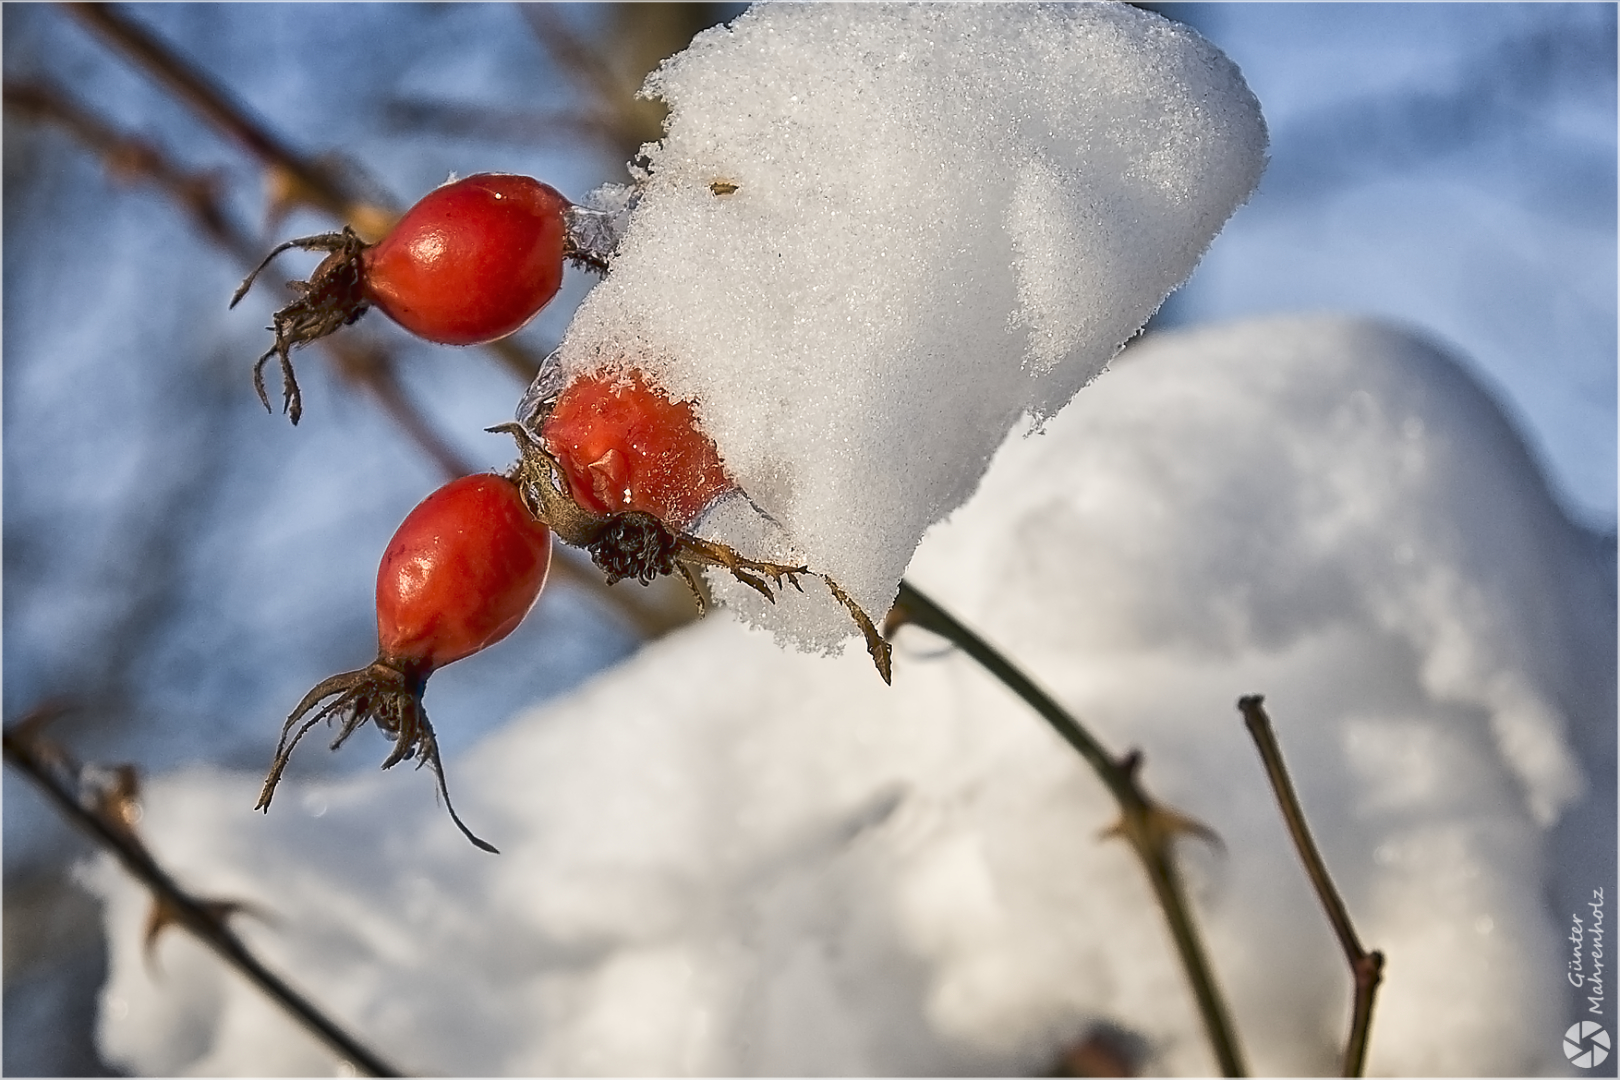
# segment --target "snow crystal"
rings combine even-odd
[[[836,579],[866,611],[882,616],[924,531],[970,496],[993,452],[1022,414],[1047,418],[1086,385],[1185,277],[1228,216],[1256,186],[1267,140],[1258,106],[1233,64],[1189,29],[1127,5],[780,5],[758,5],[729,27],[707,31],[648,80],[671,109],[665,140],[647,148],[649,165],[611,273],[578,310],[557,357],[564,374],[641,368],[675,398],[696,400],[701,421],[746,496],[721,507],[697,530],[754,557],[804,562]],[[790,599],[773,607],[726,579],[716,589],[748,618],[812,647],[829,648],[855,632],[846,613],[815,584],[820,600]]]
[[[1373,1075],[1565,1074],[1559,1040],[1574,1002],[1564,987],[1563,905],[1612,874],[1613,787],[1584,793],[1578,747],[1608,747],[1590,779],[1613,767],[1613,591],[1497,409],[1442,353],[1402,332],[1351,320],[1315,317],[1144,339],[1035,437],[1008,440],[973,500],[922,543],[913,580],[1015,657],[1117,751],[1142,747],[1149,789],[1219,831],[1226,853],[1182,846],[1215,965],[1258,1074],[1331,1074],[1349,1018],[1350,978],[1286,838],[1233,702],[1263,691],[1320,844],[1365,942],[1389,955],[1369,1059]],[[254,948],[405,1069],[456,1074],[1042,1074],[1071,1041],[1104,1022],[1145,1040],[1144,1074],[1207,1074],[1214,1066],[1151,894],[1123,845],[1097,838],[1115,812],[1103,788],[1068,748],[996,682],[920,630],[898,635],[894,687],[884,687],[862,656],[805,657],[719,616],[663,640],[567,699],[530,713],[446,766],[460,812],[505,854],[476,852],[446,820],[425,776],[386,774],[288,790],[267,819],[249,812],[260,777],[197,769],[149,783],[142,833],[183,882],[207,895],[251,900],[275,918],[238,920]],[[140,955],[144,896],[106,861],[96,869],[113,950],[100,1027],[106,1059],[139,1072],[270,1073],[330,1068],[331,1060],[175,933],[158,944],[156,978]],[[1585,815],[1584,843],[1551,868],[1553,819]]]

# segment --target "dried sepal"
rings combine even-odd
[[[526,428],[516,423],[504,423],[485,429],[492,433],[506,433],[513,437],[519,449],[519,460],[508,473],[509,478],[516,484],[528,508],[535,517],[549,525],[558,539],[572,546],[589,549],[606,531],[608,520],[581,507],[568,495],[561,465],[540,444]]]
[[[674,572],[680,548],[680,538],[668,529],[653,515],[638,510],[614,515],[606,519],[606,526],[589,548],[594,562],[605,573],[608,585],[627,578],[633,578],[645,585],[656,578]]]
[[[341,728],[329,748],[336,750],[368,720],[395,743],[381,767],[385,769],[415,757],[418,769],[426,765],[434,774],[438,789],[453,822],[474,845],[493,854],[499,850],[474,834],[458,816],[449,797],[435,735],[421,699],[426,677],[377,661],[365,668],[334,675],[312,689],[289,716],[281,734],[274,760],[254,808],[266,812],[292,752],[304,735],[321,722],[340,721]]]
[[[866,642],[868,652],[885,684],[891,683],[892,667],[892,649],[886,637],[879,632],[872,620],[860,606],[853,601],[833,579],[825,575],[818,574],[836,599],[848,610],[862,632]]]
[[[360,255],[368,245],[347,225],[341,232],[320,234],[289,240],[277,246],[243,281],[231,298],[231,309],[244,298],[256,279],[280,253],[292,249],[323,251],[329,253],[307,280],[286,283],[299,295],[274,314],[271,330],[275,333],[274,345],[256,361],[253,371],[255,390],[267,410],[271,409],[263,378],[263,368],[272,356],[279,357],[284,389],[284,410],[296,425],[301,415],[301,395],[290,358],[290,350],[327,336],[359,319],[370,307],[364,295]]]
[[[581,507],[569,494],[562,467],[523,424],[507,423],[488,428],[489,432],[510,434],[517,443],[520,458],[509,474],[534,516],[550,525],[558,540],[588,550],[611,584],[630,577],[646,583],[656,577],[679,572],[692,591],[701,612],[708,606],[694,571],[703,567],[718,567],[772,603],[787,584],[802,592],[800,577],[814,577],[824,582],[835,599],[849,611],[865,638],[868,652],[885,683],[891,682],[892,664],[891,648],[871,619],[833,579],[802,564],[786,564],[749,559],[723,543],[672,530],[655,516],[637,510],[602,516]],[[537,427],[543,415],[532,418]]]

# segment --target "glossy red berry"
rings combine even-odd
[[[270,407],[261,372],[271,357],[279,357],[284,389],[284,407],[295,425],[301,413],[301,398],[289,352],[337,331],[375,306],[411,332],[433,342],[458,345],[484,344],[516,332],[559,292],[565,257],[602,272],[608,263],[602,253],[575,248],[569,236],[567,214],[572,204],[554,189],[531,178],[512,174],[479,174],[438,187],[413,206],[376,245],[366,245],[352,228],[283,242],[241,283],[230,304],[234,308],[277,254],[293,248],[329,252],[307,281],[290,282],[298,297],[274,314],[274,345],[258,359],[253,370],[255,388],[266,409]]]
[[[396,744],[383,768],[411,758],[432,768],[452,819],[470,840],[486,850],[496,850],[467,830],[450,803],[433,730],[421,701],[426,680],[433,671],[502,640],[521,623],[542,590],[550,565],[551,529],[528,511],[514,482],[493,474],[455,479],[428,496],[402,522],[381,559],[377,581],[378,657],[369,667],[332,676],[310,691],[288,718],[256,808],[265,810],[296,743],[321,720],[340,719],[343,727],[332,745],[335,749],[369,720]]]
[[[512,482],[496,474],[458,478],[431,494],[404,519],[382,557],[377,579],[376,600],[380,659],[417,667],[423,675],[500,641],[519,625],[537,599],[549,570],[551,531],[528,512]]]
[[[419,200],[382,240],[361,255],[364,298],[412,333],[439,344],[470,345],[497,340],[521,328],[555,296],[561,284],[567,232],[564,214],[571,204],[554,189],[524,175],[480,174],[442,185]]]
[[[574,501],[594,514],[609,515],[634,510],[651,514],[677,530],[687,528],[717,496],[734,487],[720,460],[715,444],[698,426],[691,402],[675,402],[648,384],[639,372],[625,378],[593,377],[576,380],[562,392],[540,430],[545,446],[563,468]]]

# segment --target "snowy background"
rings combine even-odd
[[[1545,899],[1589,889],[1612,834],[1613,786],[1583,792],[1586,762],[1614,756],[1601,552],[1559,517],[1498,411],[1442,356],[1405,336],[1357,322],[1308,318],[1163,337],[1134,350],[1037,438],[1010,443],[973,503],[923,544],[913,579],[1009,650],[1113,743],[1145,748],[1151,787],[1221,832],[1228,854],[1190,853],[1212,951],[1260,1075],[1332,1074],[1349,1010],[1348,976],[1294,861],[1232,702],[1247,688],[1263,687],[1360,934],[1390,956],[1370,1062],[1377,1075],[1542,1074],[1559,1061],[1564,951]],[[252,895],[298,932],[243,926],[276,964],[321,988],[332,1007],[416,1069],[478,1075],[1041,1074],[1100,1021],[1145,1039],[1147,1075],[1203,1075],[1213,1067],[1147,887],[1123,846],[1094,838],[1116,813],[1095,777],[1020,702],[919,631],[901,632],[895,687],[883,687],[858,648],[833,661],[788,652],[720,615],[662,641],[559,704],[526,714],[451,764],[461,812],[504,850],[497,859],[469,847],[416,786],[382,774],[315,787],[263,823],[227,813],[257,777],[190,769],[155,786],[144,823],[185,876],[221,896]],[[104,998],[103,1051],[148,1073],[330,1072],[332,1060],[191,942],[165,943],[155,979],[137,946],[146,899],[104,863],[95,875],[118,948]],[[1553,863],[1555,818],[1573,858]]]
[[[508,644],[436,676],[430,698],[463,813],[509,852],[490,866],[444,825],[420,776],[336,777],[376,765],[361,749],[300,759],[301,781],[331,771],[295,814],[247,815],[280,715],[318,678],[369,659],[375,556],[402,514],[438,481],[434,466],[311,351],[302,362],[308,416],[297,432],[260,412],[246,380],[265,314],[222,310],[241,270],[159,195],[118,184],[73,140],[7,111],[5,198],[5,717],[67,692],[92,706],[55,730],[83,758],[136,761],[153,776],[144,829],[189,885],[257,900],[286,920],[253,940],[364,1033],[393,1039],[408,1068],[453,1071],[1041,1071],[1054,1048],[1104,1019],[1146,1037],[1156,1069],[1205,1070],[1162,939],[1124,852],[1089,840],[1109,815],[1093,783],[1001,692],[924,640],[901,637],[902,686],[877,715],[848,704],[883,692],[858,654],[833,663],[785,653],[718,620],[668,638],[610,677],[480,743],[528,703],[561,695],[637,651],[643,634],[601,594],[562,582]],[[1268,324],[1146,347],[998,466],[1003,482],[924,547],[915,576],[1024,661],[1118,746],[1145,745],[1154,788],[1223,831],[1228,858],[1193,855],[1216,954],[1259,1069],[1322,1069],[1346,1010],[1343,974],[1295,876],[1231,706],[1238,693],[1266,691],[1329,851],[1369,939],[1393,957],[1372,1062],[1385,1071],[1561,1071],[1560,922],[1594,880],[1613,882],[1613,823],[1614,21],[1609,6],[1237,7],[1177,9],[1241,66],[1272,127],[1271,171],[1160,320],[1166,326],[1309,308],[1394,316],[1458,359],[1359,323]],[[528,171],[575,195],[622,175],[625,146],[540,119],[591,112],[511,8],[134,8],[304,150],[339,148],[406,201],[454,170]],[[28,788],[6,776],[6,1071],[88,1071],[89,1011],[104,968],[94,914],[81,919],[60,867],[83,851]],[[276,1021],[176,936],[154,989],[134,950],[132,894],[102,877],[114,957],[100,1052],[124,1068],[268,1071]],[[220,168],[241,221],[262,223],[260,176],[58,10],[4,10],[8,80],[48,77],[197,169]],[[476,353],[416,348],[374,316],[357,329],[396,350],[406,387],[474,465],[503,465],[508,447],[478,429],[508,415],[522,385]],[[568,296],[525,333],[538,352],[555,342],[587,280],[572,275]],[[581,35],[637,43],[603,11],[564,13]],[[480,1019],[446,1011],[444,970],[462,972]],[[277,1068],[325,1071],[332,1063],[294,1043]],[[447,110],[483,105],[503,124],[440,123]],[[703,693],[703,664],[722,664],[731,685]],[[328,227],[306,214],[277,226],[277,237]]]

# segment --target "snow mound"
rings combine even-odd
[[[1577,1004],[1565,983],[1567,913],[1612,874],[1613,788],[1582,796],[1581,748],[1612,772],[1615,659],[1612,573],[1559,513],[1509,424],[1450,360],[1409,335],[1363,322],[1289,319],[1145,340],[1035,437],[1009,439],[973,500],[922,544],[911,578],[1016,658],[1116,750],[1142,747],[1151,790],[1219,830],[1227,854],[1183,847],[1215,964],[1258,1075],[1331,1074],[1350,1014],[1348,974],[1287,841],[1233,702],[1263,691],[1306,807],[1363,939],[1390,958],[1373,1030],[1372,1075],[1565,1074],[1559,1039]],[[466,1075],[1042,1074],[1062,1047],[1103,1021],[1141,1037],[1147,1074],[1205,1075],[1214,1067],[1149,889],[1122,844],[1097,839],[1115,812],[1098,780],[1022,703],[922,631],[900,633],[892,689],[874,679],[864,656],[804,657],[719,615],[652,646],[568,699],[527,714],[446,767],[461,813],[505,854],[474,851],[435,806],[428,777],[394,773],[313,786],[292,777],[268,818],[249,811],[261,777],[195,769],[148,784],[142,833],[183,882],[204,894],[250,900],[276,919],[238,923],[261,955],[406,1070]],[[107,861],[90,875],[106,900],[112,954],[100,1021],[104,1057],[137,1073],[329,1073],[333,1061],[179,933],[159,942],[156,977],[140,954],[144,897]],[[1549,866],[1558,816],[1584,821],[1583,846]]]
[[[1227,217],[1251,194],[1263,166],[1266,135],[1258,105],[1233,64],[1189,29],[1126,5],[765,5],[701,36],[648,80],[671,109],[665,140],[653,146],[613,270],[579,308],[558,354],[561,376],[641,368],[676,399],[691,399],[746,498],[721,506],[698,530],[755,557],[804,562],[836,579],[871,614],[885,613],[923,531],[969,497],[995,449],[1021,416],[1049,417],[1087,384],[1191,270]],[[746,617],[808,647],[830,648],[855,632],[845,612],[824,593],[771,606],[728,580],[715,583]]]

